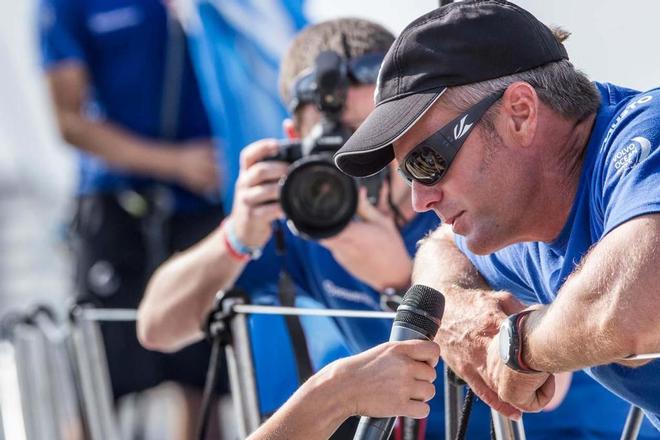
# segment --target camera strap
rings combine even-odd
[[[315,373],[314,372],[303,329],[299,317],[295,315],[286,315],[284,318],[291,341],[292,347],[296,362],[299,386]],[[284,234],[281,223],[277,222],[273,225],[275,238],[276,251],[282,262],[278,283],[278,294],[281,305],[285,307],[295,307],[295,298],[296,294],[294,284],[286,269],[285,259],[286,249]]]

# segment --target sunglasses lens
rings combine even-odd
[[[436,183],[442,178],[446,171],[448,166],[447,161],[437,152],[430,148],[425,146],[421,146],[410,153],[404,163],[405,173],[415,180],[424,185],[430,186]]]

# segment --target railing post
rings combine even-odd
[[[445,439],[450,440],[455,439],[457,433],[464,400],[464,386],[462,382],[445,363],[443,368],[444,374],[444,392],[445,414]]]
[[[102,337],[97,322],[85,319],[82,306],[78,306],[72,312],[72,337],[79,382],[81,388],[84,416],[91,440],[119,440],[119,433],[112,395],[106,357]]]
[[[621,440],[634,440],[638,438],[639,433],[642,421],[644,416],[642,411],[638,406],[632,405],[627,416],[623,431],[621,436]]]
[[[225,349],[231,392],[239,424],[239,432],[240,438],[245,438],[259,427],[261,420],[258,401],[258,396],[248,326],[248,316],[243,314],[230,314],[234,305],[244,304],[244,299],[237,297],[225,298],[222,303],[223,312],[228,315],[231,338]]]
[[[510,420],[493,409],[491,411],[496,440],[525,440],[526,436],[525,437],[524,427],[522,419],[519,421]]]

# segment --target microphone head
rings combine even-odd
[[[444,297],[439,291],[427,286],[416,284],[411,287],[406,293],[401,304],[397,309],[394,325],[400,325],[413,328],[420,331],[430,339],[433,339],[439,327],[444,310]]]

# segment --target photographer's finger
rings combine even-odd
[[[266,183],[259,185],[253,186],[245,189],[243,193],[242,199],[245,204],[252,206],[259,205],[270,202],[277,202],[279,195],[279,185],[276,183]]]
[[[255,142],[245,147],[240,154],[240,169],[243,170],[248,168],[257,162],[261,161],[269,157],[275,156],[278,152],[278,141],[275,139],[264,139]]]
[[[282,177],[286,175],[288,170],[288,164],[281,162],[261,162],[255,164],[241,173],[239,180],[239,185],[244,188],[262,184],[266,182],[277,182]]]
[[[250,211],[250,215],[264,221],[271,221],[285,217],[281,207],[279,203],[268,203],[253,207]]]
[[[364,187],[360,187],[358,194],[358,204],[356,214],[362,219],[367,222],[375,222],[381,220],[384,216],[380,211],[369,202],[367,194],[367,189]]]

